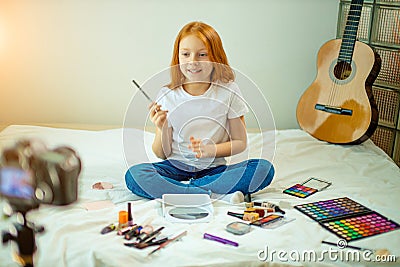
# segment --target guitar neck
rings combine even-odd
[[[343,61],[351,64],[352,59],[357,35],[358,27],[361,15],[362,8],[364,0],[352,0],[349,12],[347,18],[347,20],[343,36],[338,59],[339,62]]]

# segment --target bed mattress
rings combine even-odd
[[[83,168],[78,180],[78,199],[75,203],[62,207],[42,204],[39,208],[28,213],[28,220],[45,227],[44,233],[36,234],[37,250],[34,260],[37,266],[225,266],[376,266],[376,256],[345,259],[340,259],[344,251],[362,252],[346,248],[342,250],[337,247],[324,245],[322,241],[337,242],[340,238],[295,207],[302,204],[346,197],[400,224],[400,202],[400,168],[379,148],[370,140],[355,146],[336,145],[317,140],[298,129],[269,131],[248,134],[249,149],[243,154],[229,159],[231,163],[247,158],[265,158],[272,162],[276,171],[273,182],[265,189],[252,195],[252,201],[267,201],[282,205],[286,215],[291,221],[275,229],[264,229],[254,226],[246,235],[235,235],[225,230],[227,224],[241,220],[228,215],[227,211],[244,212],[244,203],[235,205],[220,201],[213,202],[214,215],[210,222],[187,224],[169,222],[162,216],[161,203],[157,200],[149,200],[133,195],[125,186],[124,175],[128,167],[137,163],[158,161],[151,152],[153,133],[136,129],[115,129],[96,131],[80,130],[23,125],[11,125],[0,132],[0,150],[23,138],[38,138],[45,142],[49,148],[67,144],[76,150],[81,158]],[[187,235],[151,256],[147,255],[152,248],[139,249],[123,246],[124,240],[113,232],[105,235],[99,234],[102,228],[118,220],[118,211],[125,210],[129,201],[132,205],[134,223],[149,223],[155,227],[164,227],[163,234],[170,237],[187,230]],[[353,241],[349,245],[372,249],[387,248],[393,256],[390,261],[379,265],[399,266],[400,244],[400,230],[389,232]],[[287,188],[311,177],[315,177],[331,182],[331,186],[306,198],[295,197],[282,192]],[[16,245],[6,244],[0,249],[0,266],[16,266],[11,255]],[[239,246],[231,246],[203,239],[204,232],[237,242]],[[7,230],[16,220],[15,216],[0,219],[0,230]],[[95,190],[91,186],[97,182],[107,182],[113,185],[113,189]],[[88,203],[104,205],[99,209],[88,209]],[[328,251],[336,251],[336,256],[328,255]],[[308,259],[311,250],[316,257]],[[1,207],[6,200],[1,199]]]

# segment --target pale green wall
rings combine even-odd
[[[335,37],[339,0],[246,0],[226,0],[178,1],[152,0],[148,1],[128,0],[0,0],[0,124],[33,123],[69,123],[122,124],[129,103],[136,90],[130,83],[133,78],[142,83],[169,66],[173,42],[179,29],[189,21],[200,20],[212,25],[221,35],[231,66],[251,79],[261,90],[270,104],[277,128],[298,128],[295,113],[298,98],[316,76],[316,54],[323,43]],[[246,95],[254,94],[242,88]],[[256,126],[250,121],[249,127]]]

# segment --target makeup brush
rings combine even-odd
[[[169,244],[169,243],[179,240],[179,239],[187,234],[187,231],[185,231],[175,237],[171,239],[170,239],[163,243],[158,247],[149,253],[148,256],[163,248]]]

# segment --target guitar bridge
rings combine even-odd
[[[345,109],[343,108],[326,105],[320,104],[316,104],[315,107],[316,110],[318,110],[334,114],[343,115],[351,116],[353,111],[350,109]]]

